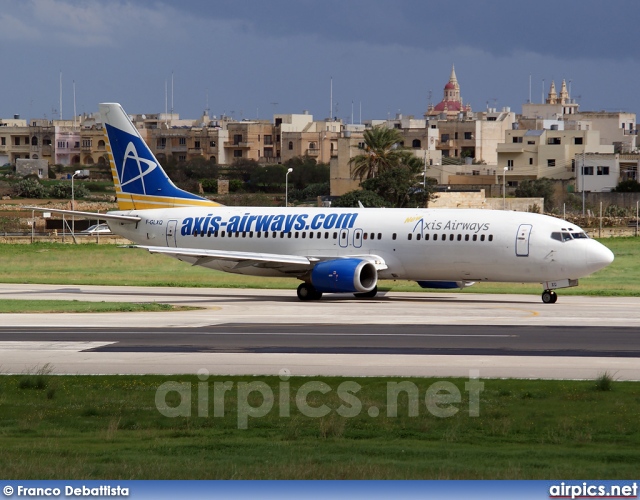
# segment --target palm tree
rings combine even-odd
[[[352,178],[359,178],[360,180],[372,178],[385,169],[398,166],[406,162],[411,153],[399,146],[403,138],[397,129],[393,129],[382,126],[377,126],[364,132],[365,152],[350,159],[349,162],[352,168]]]

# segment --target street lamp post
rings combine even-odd
[[[74,174],[71,177],[72,197],[71,210],[75,210],[74,186],[74,180],[75,176],[81,173],[81,170],[76,170]],[[72,234],[76,233],[75,232],[74,229],[75,218],[76,217],[72,216]]]
[[[288,207],[288,176],[293,170],[293,168],[288,168],[287,172],[285,176],[285,207]]]
[[[506,210],[506,172],[508,171],[508,167],[504,167],[503,182],[503,210]]]

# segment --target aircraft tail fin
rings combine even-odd
[[[180,189],[170,180],[132,122],[119,103],[101,103],[99,107],[108,146],[107,148],[118,204],[119,210],[159,208],[170,208],[192,206],[221,206],[220,204]]]

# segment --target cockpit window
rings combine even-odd
[[[567,241],[573,239],[571,233],[564,231],[560,232],[552,232],[551,237],[551,238],[562,242]]]
[[[587,238],[588,238],[587,234],[584,232],[573,232],[571,233],[574,239]]]

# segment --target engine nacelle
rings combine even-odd
[[[354,258],[348,258],[320,262],[316,264],[311,273],[311,283],[317,291],[325,293],[363,293],[372,291],[377,286],[378,275],[374,264],[368,261]]]
[[[464,281],[417,281],[421,288],[440,289],[453,289],[457,288],[462,289],[466,287],[472,286],[476,282]]]

